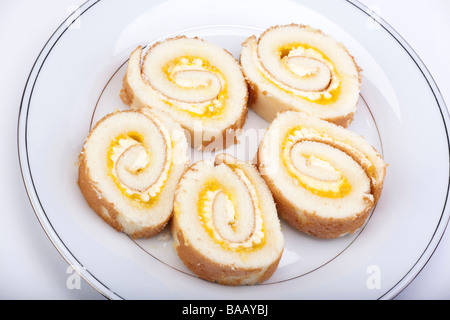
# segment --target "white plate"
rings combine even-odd
[[[88,1],[58,28],[43,48],[31,71],[23,95],[18,124],[18,147],[24,182],[37,217],[54,245],[66,259],[94,288],[109,299],[389,299],[395,297],[421,270],[436,248],[449,220],[447,204],[449,181],[449,139],[447,133],[448,113],[439,91],[422,62],[404,40],[388,25],[357,2],[340,0],[307,1],[179,0],[160,1],[134,0],[130,1]],[[197,279],[180,261],[174,251],[168,230],[151,239],[135,241],[109,227],[89,209],[77,186],[77,156],[92,124],[106,114],[116,109],[126,109],[118,96],[129,53],[138,45],[147,45],[157,40],[180,34],[200,37],[219,44],[238,57],[241,42],[251,34],[258,34],[268,26],[293,22],[309,24],[331,35],[346,45],[364,71],[358,110],[350,129],[364,135],[383,155],[389,165],[382,196],[366,225],[355,234],[332,240],[322,240],[303,235],[282,222],[286,245],[279,267],[265,284],[243,287],[227,287]],[[244,160],[252,160],[266,123],[250,111],[239,145],[226,150]],[[207,153],[190,152],[192,161],[214,156]]]

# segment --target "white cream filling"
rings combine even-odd
[[[246,186],[250,193],[250,195],[253,201],[255,213],[255,231],[250,239],[254,243],[259,244],[264,236],[264,232],[262,231],[263,227],[263,222],[262,213],[260,208],[258,204],[258,197],[256,189],[252,182],[248,178],[244,171],[238,168],[234,168],[233,170],[242,180]]]

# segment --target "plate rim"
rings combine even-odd
[[[420,57],[411,46],[390,24],[374,11],[357,0],[345,0],[375,20],[384,30],[390,34],[392,38],[396,40],[399,44],[410,57],[422,74],[426,81],[435,99],[440,111],[445,130],[449,158],[450,160],[450,138],[447,125],[449,120],[450,114],[444,99],[439,88],[432,75]],[[444,235],[450,220],[450,210],[447,205],[450,191],[450,175],[449,177],[447,187],[446,195],[442,210],[441,217],[433,235],[428,244],[416,262],[402,278],[389,290],[378,299],[393,299],[405,289],[418,275],[430,260]],[[438,230],[441,230],[437,239],[436,236]],[[446,222],[442,219],[446,216]],[[449,173],[450,171],[450,162],[449,164]],[[426,255],[426,259],[422,258]],[[397,288],[397,292],[393,291]],[[430,245],[434,242],[433,246]]]
[[[53,47],[74,22],[101,0],[86,0],[62,21],[42,47],[31,68],[24,86],[18,113],[17,130],[17,148],[20,172],[27,196],[37,219],[52,244],[66,261],[90,286],[107,299],[125,299],[98,279],[86,268],[82,264],[61,239],[48,218],[37,194],[32,177],[28,156],[22,154],[22,149],[27,149],[27,126],[24,132],[21,131],[23,119],[27,119],[32,93],[40,71],[51,52]],[[448,127],[450,114],[440,90],[432,75],[420,57],[403,37],[384,19],[368,7],[357,0],[340,0],[355,7],[374,20],[399,44],[412,60],[426,81],[435,99],[441,115],[447,139],[448,155],[450,160],[450,141]],[[439,221],[429,242],[417,260],[398,282],[384,292],[378,299],[393,299],[405,289],[418,275],[430,260],[444,235],[450,220],[450,210],[447,205],[450,191],[450,177],[449,177],[445,199]],[[25,102],[31,83],[32,84],[27,106]],[[24,117],[23,110],[27,111]]]

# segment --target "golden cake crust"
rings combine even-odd
[[[89,170],[86,165],[86,157],[82,153],[79,158],[79,173],[77,182],[80,189],[88,204],[94,212],[117,231],[119,232],[123,232],[123,227],[117,218],[119,214],[115,208],[114,204],[108,201],[103,197],[99,197],[101,194],[95,183],[90,177]],[[139,231],[131,234],[129,236],[134,239],[151,237],[162,231],[170,219],[170,216],[168,219],[155,226],[143,228]]]
[[[180,258],[186,266],[201,278],[208,281],[231,286],[236,286],[246,284],[246,279],[251,276],[258,275],[256,283],[261,283],[270,278],[277,268],[282,255],[281,252],[279,256],[265,271],[261,268],[242,268],[223,265],[203,255],[199,252],[184,238],[183,233],[177,225],[175,221],[172,224],[172,232],[175,238],[175,249]]]

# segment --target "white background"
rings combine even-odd
[[[106,299],[81,279],[79,287],[71,288],[68,283],[73,275],[66,262],[49,240],[37,219],[28,200],[20,173],[17,150],[17,122],[22,93],[30,70],[41,49],[52,34],[67,16],[75,10],[85,0],[0,0],[0,131],[3,141],[0,168],[0,196],[2,208],[0,214],[0,299]],[[395,29],[411,46],[422,59],[437,83],[446,102],[450,106],[450,61],[448,57],[450,50],[450,0],[360,0],[364,4],[377,13]],[[450,231],[447,231],[427,265],[411,284],[398,295],[395,299],[450,299]]]

